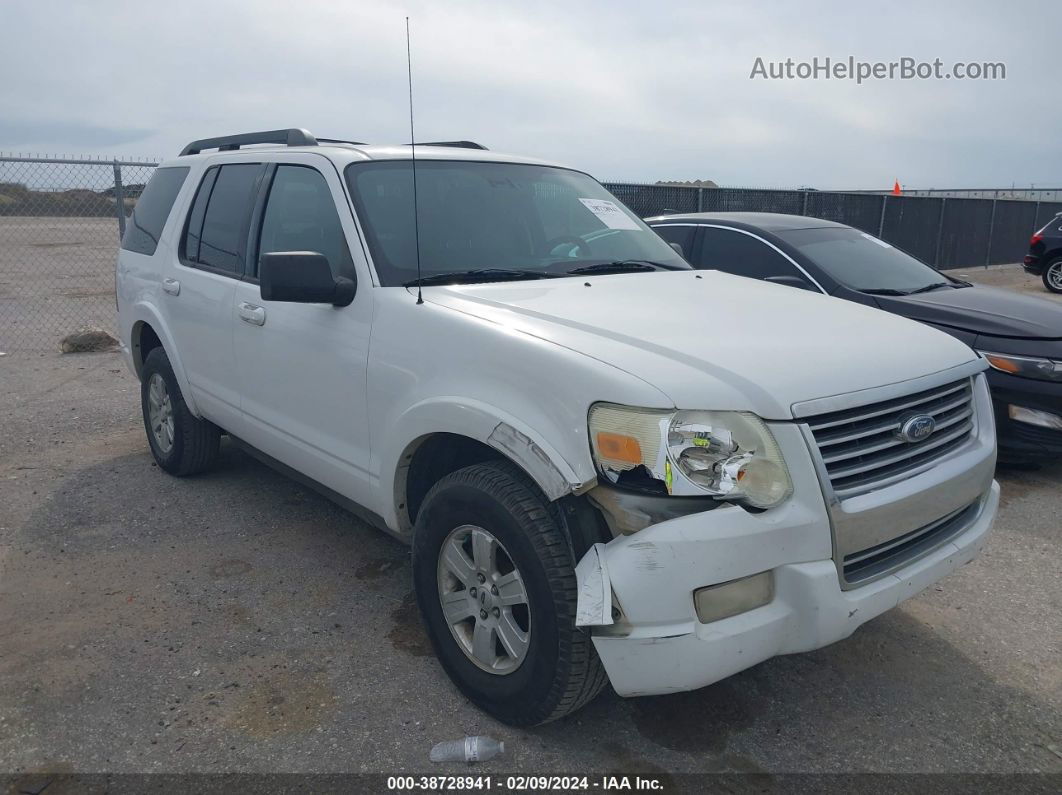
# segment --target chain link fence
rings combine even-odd
[[[114,332],[114,263],[125,220],[157,165],[147,161],[0,156],[0,352],[57,350],[62,337],[88,327]],[[940,268],[965,267],[1020,261],[1027,250],[1029,236],[1062,209],[1062,202],[933,196],[885,195],[875,193],[699,187],[606,182],[606,187],[641,217],[671,213],[750,211],[805,215],[848,224],[879,237]]]
[[[58,350],[62,336],[92,327],[114,333],[114,268],[117,249],[125,219],[154,170],[155,162],[2,156],[0,160],[0,352]]]
[[[846,224],[876,236],[940,269],[961,268],[1019,262],[1027,252],[1030,235],[1062,211],[1062,201],[1029,201],[998,198],[958,198],[854,192],[832,192],[812,190],[782,190],[604,183],[607,188],[642,217],[673,213],[745,211],[804,215]]]

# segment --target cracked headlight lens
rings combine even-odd
[[[609,482],[620,486],[680,496],[702,496],[707,493],[715,497],[759,508],[775,507],[792,494],[792,483],[780,449],[766,424],[758,416],[744,412],[686,411],[660,411],[597,403],[591,410],[589,421],[594,460],[600,474]]]

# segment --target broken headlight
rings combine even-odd
[[[594,460],[600,474],[610,483],[625,487],[680,496],[701,496],[705,494],[759,508],[771,508],[783,502],[792,492],[792,483],[779,447],[767,426],[759,417],[746,412],[686,411],[660,411],[597,403],[590,411],[589,426]]]

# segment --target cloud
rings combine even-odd
[[[0,96],[8,123],[0,127],[0,148],[100,149],[102,154],[168,156],[195,137],[299,125],[327,137],[384,142],[408,140],[404,16],[412,17],[416,118],[420,140],[471,138],[494,148],[570,163],[603,178],[645,180],[711,178],[722,184],[834,187],[888,187],[897,176],[908,186],[978,186],[1062,182],[1062,158],[1055,141],[1062,118],[1051,73],[1042,58],[1053,47],[1051,25],[1031,22],[1053,18],[1053,3],[919,3],[903,0],[883,6],[827,2],[718,4],[679,0],[663,5],[595,0],[528,4],[362,0],[358,3],[264,0],[81,3],[40,0],[6,5],[5,28],[20,34],[5,41],[0,68],[19,79],[3,81]],[[844,58],[876,60],[1004,61],[1007,81],[750,81],[753,60]]]
[[[40,145],[67,147],[77,151],[84,151],[91,148],[107,148],[140,142],[156,134],[154,130],[123,128],[112,128],[71,121],[0,119],[0,141],[7,147],[17,147],[25,145]]]

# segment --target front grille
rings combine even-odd
[[[935,388],[866,406],[827,413],[810,418],[808,422],[835,493],[841,499],[870,491],[900,480],[960,447],[969,437],[973,429],[972,382],[967,378]],[[930,414],[937,423],[932,434],[919,442],[908,442],[898,437],[899,430],[910,416]]]
[[[870,579],[907,563],[938,547],[966,528],[978,512],[980,502],[975,502],[927,525],[899,537],[861,551],[846,555],[843,560],[843,572],[845,581],[851,585]]]

